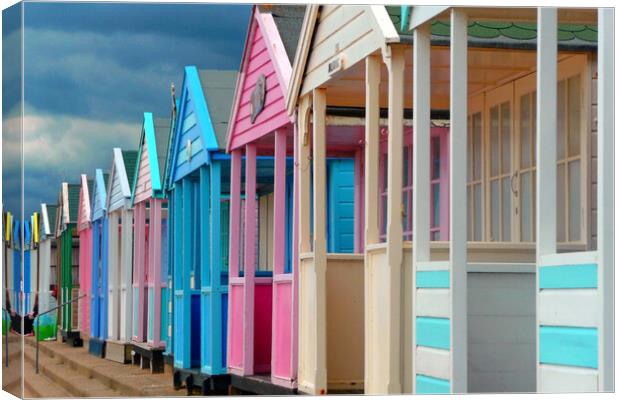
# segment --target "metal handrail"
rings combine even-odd
[[[45,311],[37,314],[36,328],[37,327],[35,334],[36,349],[35,372],[37,375],[39,372],[39,341],[38,337],[40,316],[47,314],[60,308],[66,305],[76,301],[87,296],[88,295],[84,294],[79,296],[64,303],[58,305]]]

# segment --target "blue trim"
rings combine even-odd
[[[541,326],[539,332],[539,355],[540,363],[590,368],[598,369],[598,333],[596,328],[569,327],[557,326]]]
[[[450,350],[450,320],[446,318],[426,317],[416,317],[416,345],[421,346]]]
[[[401,8],[401,22],[400,27],[401,31],[406,31],[408,26],[409,19],[409,15],[410,7],[408,6],[402,5]]]
[[[598,277],[596,264],[581,264],[579,265],[545,266],[539,268],[539,283],[540,289],[557,289],[580,288],[597,288],[597,283]]]
[[[416,394],[450,394],[450,380],[441,379],[424,375],[419,375],[419,373],[416,377]]]
[[[195,103],[194,110],[198,118],[198,124],[202,133],[202,136],[205,149],[212,151],[220,149],[219,148],[216,135],[202,88],[197,68],[194,66],[188,66],[190,67],[185,67],[186,75],[188,79],[188,88],[190,91],[190,95],[194,102]],[[182,124],[180,124],[182,129]]]
[[[151,175],[151,183],[153,192],[162,190],[161,183],[158,160],[157,153],[157,147],[153,114],[149,112],[144,112],[144,124],[145,138],[147,146],[148,156]]]
[[[91,205],[92,215],[91,217],[93,221],[99,219],[104,218],[106,209],[106,187],[103,172],[101,169],[96,169],[95,174],[95,178],[93,188],[92,201]]]
[[[450,270],[438,270],[434,271],[416,271],[416,288],[450,288]]]

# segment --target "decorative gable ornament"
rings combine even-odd
[[[254,123],[257,117],[264,108],[266,87],[266,79],[263,73],[257,79],[254,90],[251,95],[250,101],[251,123]]]

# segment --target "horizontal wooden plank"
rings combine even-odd
[[[539,268],[539,285],[540,289],[557,289],[580,288],[596,288],[598,279],[597,270],[597,264],[590,264],[551,266],[543,266]]]
[[[596,328],[583,328],[556,326],[541,326],[539,330],[539,360],[541,364],[549,364],[591,368],[598,368],[598,332]]]
[[[583,327],[596,327],[598,324],[598,291],[595,289],[567,289],[565,290],[541,290],[539,297],[539,323],[542,325],[553,325]]]
[[[417,271],[430,271],[445,270],[449,270],[450,266],[448,262],[444,261],[433,261],[431,262],[419,262],[415,263],[415,267]]]
[[[450,352],[447,350],[434,349],[425,347],[417,347],[416,350],[415,360],[416,368],[416,374],[434,377],[448,380],[450,377]]]
[[[446,270],[436,270],[434,271],[416,271],[416,288],[450,288],[450,271]]]
[[[416,394],[450,394],[450,381],[422,375],[416,375]]]
[[[416,289],[416,299],[415,304],[417,316],[427,316],[449,318],[450,316],[450,294],[448,289]]]
[[[450,320],[446,318],[422,317],[416,317],[416,344],[419,346],[423,346],[442,349],[450,349]]]
[[[580,368],[549,365],[540,365],[540,372],[541,384],[540,388],[543,393],[574,392],[594,392],[598,391],[598,370]]]

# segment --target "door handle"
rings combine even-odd
[[[515,181],[518,185],[517,179],[519,177],[519,173],[520,172],[516,171],[512,174],[510,183],[512,192],[515,197],[518,196],[518,186],[515,189]]]

